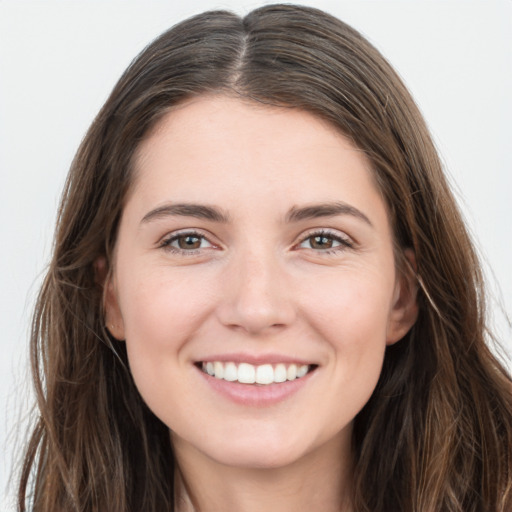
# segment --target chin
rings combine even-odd
[[[300,459],[303,454],[291,452],[281,449],[278,450],[262,449],[258,445],[258,448],[248,448],[244,450],[236,451],[231,451],[217,456],[217,462],[222,464],[228,466],[246,469],[276,469],[288,466]]]
[[[312,448],[308,442],[291,439],[289,434],[269,436],[261,432],[248,436],[226,437],[226,442],[214,442],[209,446],[204,446],[204,452],[211,458],[223,465],[248,469],[275,469],[288,466],[303,458]]]

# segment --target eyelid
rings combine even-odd
[[[333,248],[329,248],[321,250],[309,249],[318,253],[331,253],[341,251],[348,249],[354,248],[356,244],[350,236],[340,231],[329,228],[313,228],[300,235],[298,242],[294,244],[294,248],[300,248],[300,245],[310,238],[317,236],[324,236],[339,242],[341,244]]]
[[[212,237],[200,229],[192,228],[186,228],[168,233],[157,242],[157,247],[173,253],[187,255],[193,255],[205,250],[213,249],[218,249],[220,248],[219,244],[214,243],[211,239]],[[180,249],[171,245],[175,240],[186,236],[192,236],[206,241],[211,245],[208,247],[201,247],[194,249]]]

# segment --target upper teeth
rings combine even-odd
[[[292,364],[286,365],[281,363],[274,366],[270,364],[265,364],[256,366],[248,363],[243,363],[237,364],[233,362],[202,362],[202,370],[208,374],[218,379],[222,379],[228,381],[236,381],[246,384],[266,384],[279,383],[302,377],[308,373],[309,366]]]

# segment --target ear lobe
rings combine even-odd
[[[397,277],[392,307],[388,323],[386,342],[387,345],[391,345],[403,338],[416,322],[418,314],[417,293],[418,286],[415,274],[416,262],[414,252],[410,249],[404,250],[404,262],[400,271]]]
[[[114,281],[114,277],[108,269],[105,257],[98,257],[94,264],[95,274],[95,281],[103,289],[103,304],[104,316],[107,329],[113,337],[120,341],[125,339],[123,318],[119,306]]]

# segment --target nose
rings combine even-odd
[[[238,256],[226,270],[222,285],[222,296],[218,308],[218,318],[222,324],[232,329],[243,331],[252,335],[261,335],[288,326],[294,321],[296,313],[289,284],[283,264],[276,258],[269,255],[246,253]]]

